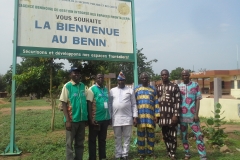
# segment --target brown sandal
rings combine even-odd
[[[185,160],[189,160],[190,158],[190,156],[186,156],[182,159]]]

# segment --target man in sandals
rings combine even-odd
[[[137,126],[138,144],[138,153],[140,157],[140,160],[144,159],[146,155],[150,156],[154,158],[153,152],[155,140],[155,126],[159,119],[160,114],[159,111],[159,107],[157,95],[156,90],[153,86],[149,85],[149,75],[145,72],[144,72],[140,75],[140,79],[142,84],[140,85],[135,88],[135,95],[137,104],[138,112],[138,122]],[[147,147],[145,150],[145,138],[147,138]]]
[[[162,84],[158,86],[157,85],[157,90],[159,99],[158,99],[160,107],[160,115],[159,126],[162,127],[162,132],[164,143],[165,143],[169,158],[173,160],[176,160],[177,139],[177,127],[176,127],[179,121],[180,109],[180,105],[181,101],[180,92],[178,85],[169,81],[169,74],[168,70],[165,69],[161,71]]]
[[[198,116],[200,105],[200,101],[202,97],[201,94],[198,83],[190,81],[190,74],[188,70],[183,70],[182,73],[182,77],[183,81],[179,86],[181,92],[182,102],[181,106],[180,123],[180,127],[182,134],[182,141],[185,152],[185,156],[184,158],[185,160],[190,159],[191,156],[189,150],[189,145],[187,137],[188,126],[190,126],[193,133],[194,133],[196,141],[198,152],[200,155],[200,159],[202,160],[206,160],[206,153],[203,138],[203,136],[200,130],[199,118]]]

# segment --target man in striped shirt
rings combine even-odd
[[[146,154],[150,156],[154,156],[153,153],[154,146],[155,140],[155,127],[157,122],[158,122],[160,114],[159,111],[159,107],[157,94],[156,90],[153,86],[149,85],[149,76],[147,73],[143,72],[140,76],[140,77],[142,84],[136,87],[135,90],[135,95],[137,103],[138,113],[137,136],[138,134],[138,154],[140,155],[140,159],[144,159]],[[147,148],[145,151],[145,136],[147,139]]]

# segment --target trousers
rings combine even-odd
[[[193,133],[194,133],[196,141],[196,143],[198,151],[199,154],[201,159],[204,160],[206,157],[205,144],[204,146],[203,136],[200,130],[200,126],[199,122],[190,122],[192,123],[181,122],[180,125],[180,127],[182,135],[182,141],[185,152],[185,156],[190,156],[190,153],[188,139],[187,135],[188,131],[188,126],[190,126]]]
[[[109,121],[110,120],[106,120],[102,121],[98,121],[99,127],[96,131],[96,129],[94,125],[89,125],[89,133],[88,140],[89,156],[89,160],[96,160],[96,139],[98,136],[98,149],[99,159],[105,159],[106,157],[106,142],[107,132]]]
[[[85,135],[85,122],[72,122],[71,125],[71,131],[66,130],[66,159],[69,160],[83,160],[84,143]],[[73,150],[73,140],[74,141],[74,152]],[[75,156],[74,158],[74,153],[75,151]]]
[[[153,154],[155,139],[155,134],[154,130],[156,129],[152,128],[144,127],[145,128],[141,127],[138,127],[137,130],[138,140],[137,144],[138,142],[138,153],[139,155],[143,155],[147,153],[148,154]],[[147,148],[145,151],[145,136],[147,139]]]
[[[165,143],[168,154],[170,157],[175,156],[177,147],[177,131],[176,126],[162,126],[162,132],[164,143]]]
[[[115,138],[115,157],[117,158],[124,157],[128,156],[128,154],[130,146],[130,141],[132,133],[132,125],[128,125],[126,126],[115,126],[113,127]]]

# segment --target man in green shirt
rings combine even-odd
[[[106,144],[107,130],[110,120],[110,114],[108,106],[108,92],[107,88],[103,86],[104,80],[104,75],[102,74],[97,74],[96,79],[96,84],[89,88],[89,92],[87,98],[88,107],[89,111],[89,123],[90,121],[89,128],[88,146],[89,148],[89,160],[96,160],[96,137],[98,137],[98,147],[99,159],[102,160],[106,159]]]
[[[69,160],[83,160],[84,141],[85,137],[85,123],[87,122],[88,118],[87,102],[86,101],[87,90],[85,90],[85,85],[79,81],[81,81],[81,78],[80,71],[78,68],[74,67],[70,69],[70,74],[71,80],[64,85],[59,99],[62,103],[62,106],[64,115],[64,119],[66,130],[66,159]],[[75,141],[74,144],[75,157],[74,159],[73,152],[73,141]]]

